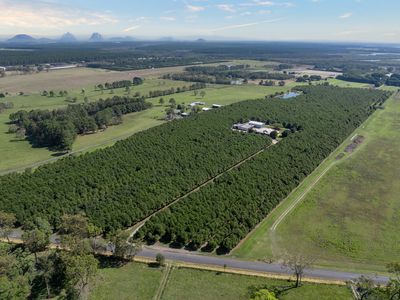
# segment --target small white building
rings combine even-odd
[[[241,131],[247,132],[254,128],[254,126],[253,126],[248,123],[243,124],[239,123],[233,125],[233,129],[235,129]]]
[[[213,103],[212,108],[220,108],[224,105],[215,104],[214,105]]]
[[[265,123],[261,122],[254,121],[250,121],[249,124],[250,125],[251,125],[256,128],[261,128],[265,126]]]
[[[183,117],[187,117],[191,115],[190,114],[185,112],[183,113],[181,113],[182,118]]]
[[[4,67],[0,66],[0,72],[5,72],[6,71],[6,67]]]
[[[205,105],[205,102],[201,102],[197,101],[190,104],[191,107]]]
[[[239,79],[237,80],[233,80],[229,83],[232,85],[242,85],[243,83],[243,79]]]
[[[208,111],[212,110],[212,108],[206,107],[205,107],[201,109],[203,110],[201,111]]]

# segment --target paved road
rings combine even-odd
[[[159,247],[144,246],[137,256],[155,259],[157,254],[159,253],[163,254],[166,259],[179,262],[188,263],[193,263],[199,265],[220,267],[224,267],[225,264],[227,268],[245,271],[265,272],[280,275],[291,275],[290,271],[284,269],[280,263],[267,263],[241,260],[222,256],[212,256],[205,254],[190,252],[185,250]],[[357,273],[315,268],[306,271],[304,276],[316,279],[338,281],[347,281],[354,280],[360,277],[363,273]],[[376,283],[384,283],[388,282],[389,278],[385,276],[376,275],[370,276]],[[8,237],[21,240],[22,230],[16,228]],[[52,244],[55,246],[60,246],[59,237],[55,234],[53,234],[50,239]],[[109,252],[113,250],[113,245],[110,244],[106,247]]]
[[[273,263],[271,264],[260,262],[245,261],[236,259],[191,253],[184,252],[177,250],[167,248],[163,249],[158,248],[154,249],[150,247],[144,247],[142,251],[137,255],[149,258],[155,258],[158,253],[162,253],[166,259],[181,262],[198,264],[203,265],[223,267],[225,264],[227,268],[248,271],[265,272],[280,275],[291,275],[290,271],[284,269],[281,264]],[[363,274],[357,273],[339,271],[324,269],[310,269],[305,272],[305,276],[317,279],[339,281],[348,281],[357,279]],[[388,277],[375,275],[376,276],[371,276],[374,281],[378,283],[386,283],[389,279]]]

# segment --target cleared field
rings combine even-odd
[[[182,72],[186,66],[179,66],[175,67],[170,67],[153,69],[149,69],[126,71],[120,72],[101,69],[85,68],[76,68],[52,70],[48,72],[43,72],[24,75],[10,75],[0,79],[0,91],[8,92],[13,94],[21,92],[28,93],[36,93],[43,90],[72,90],[82,88],[93,88],[94,84],[123,80],[130,80],[135,76],[150,78],[157,78],[165,74]],[[249,64],[252,69],[257,68],[261,68],[265,66],[271,67],[277,63],[270,62],[263,62],[251,60],[236,60],[229,63],[232,64]],[[206,65],[217,65],[221,63],[205,64]]]
[[[100,69],[84,68],[77,68],[56,70],[47,72],[43,72],[26,75],[17,75],[0,78],[0,91],[6,91],[10,93],[14,93],[23,92],[27,93],[38,92],[46,89],[49,90],[71,90],[86,87],[92,87],[96,84],[121,80],[131,80],[134,76],[153,77],[158,77],[163,74],[182,71],[184,67],[176,67],[156,69],[150,69],[121,72]]]
[[[119,268],[111,268],[101,269],[97,280],[94,287],[91,292],[89,299],[98,300],[105,299],[103,300],[114,299],[124,300],[133,299],[141,300],[148,299],[152,299],[157,289],[162,276],[163,270],[162,268],[151,268],[144,264],[136,263],[131,263]]]
[[[352,82],[342,81],[343,80],[329,78],[329,79],[326,80],[332,85],[335,85],[340,87],[363,88],[367,88],[372,87],[372,86],[368,84]],[[322,82],[324,82],[323,80]]]
[[[251,259],[262,259],[267,257],[279,260],[279,252],[301,252],[318,258],[317,264],[349,269],[359,269],[383,271],[386,263],[398,260],[400,238],[398,234],[400,221],[399,217],[400,205],[398,198],[400,191],[400,151],[400,100],[398,95],[388,99],[384,110],[377,111],[356,133],[365,137],[365,141],[351,153],[347,153],[340,159],[336,158],[350,143],[350,138],[336,151],[296,190],[252,233],[234,253],[235,256]],[[328,166],[332,166],[326,173],[305,196],[300,203],[280,224],[275,231],[271,230],[275,221],[316,179]]]
[[[0,172],[11,169],[15,169],[31,165],[46,160],[54,158],[54,153],[44,148],[32,148],[28,141],[15,139],[14,134],[7,134],[8,126],[9,114],[21,109],[30,110],[39,108],[42,109],[52,109],[62,107],[69,103],[65,101],[65,97],[45,97],[35,94],[24,96],[17,96],[5,98],[14,103],[14,109],[3,112],[0,116],[0,158]],[[113,144],[116,140],[128,137],[130,135],[149,128],[164,123],[162,119],[165,115],[166,107],[158,105],[159,97],[147,100],[153,102],[154,107],[148,110],[142,112],[125,115],[123,118],[123,124],[116,126],[109,127],[106,131],[91,135],[80,136],[75,142],[73,146],[73,151],[78,152],[87,151]],[[202,101],[206,102],[206,106],[215,103],[225,105],[249,99],[262,98],[266,95],[290,89],[293,85],[282,87],[268,87],[247,85],[241,86],[230,86],[212,85],[205,90],[206,94],[204,98],[194,96],[193,92],[180,93],[164,97],[166,104],[169,98],[175,98],[178,104],[183,103],[188,104],[195,101]],[[146,79],[144,85],[132,88],[132,94],[138,92],[145,94],[152,90],[165,90],[171,87],[180,87],[191,84],[186,82],[156,79]],[[94,91],[93,88],[87,89],[85,95],[92,101],[117,95],[122,95],[126,94],[125,89],[115,89],[114,94],[110,94],[110,91]],[[69,96],[78,98],[78,103],[83,101],[84,97],[79,90],[69,92]]]
[[[291,287],[289,282],[258,277],[237,275],[233,274],[222,274],[214,272],[182,268],[173,268],[168,276],[165,287],[161,295],[161,299],[168,300],[199,299],[222,299],[231,300],[240,299],[242,300],[249,299],[250,288],[255,287]],[[92,291],[90,299],[138,299],[142,300],[153,299],[161,282],[162,273],[165,272],[165,268],[160,269],[148,267],[147,265],[136,263],[132,263],[121,268],[113,269],[103,269],[100,273],[100,278]],[[346,286],[307,284],[297,289],[290,289],[278,297],[283,300],[292,299],[302,299],[307,300],[322,299],[338,299],[343,300],[352,299],[350,290]]]

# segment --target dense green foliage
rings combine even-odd
[[[200,66],[186,67],[185,72],[181,73],[163,75],[165,79],[197,82],[220,84],[230,84],[232,80],[242,79],[245,80],[268,79],[283,80],[294,78],[295,76],[284,73],[274,73],[262,71],[256,71],[246,70],[251,66],[247,65],[235,65],[231,66],[225,65],[220,65],[216,66]]]
[[[111,83],[107,82],[104,85],[100,84],[95,87],[101,89],[109,89],[124,88],[128,88],[132,86],[135,86],[143,84],[143,79],[139,77],[134,77],[132,81],[126,80],[115,81]]]
[[[47,219],[56,227],[62,214],[84,211],[95,225],[107,231],[125,227],[133,224],[179,196],[187,192],[236,163],[270,144],[271,140],[264,136],[241,134],[232,131],[231,127],[240,115],[240,111],[225,108],[193,116],[183,120],[170,122],[137,134],[123,141],[118,142],[112,147],[76,157],[69,157],[48,165],[40,167],[33,173],[16,174],[0,177],[0,209],[14,212],[20,223],[25,223],[37,216]]]
[[[385,92],[355,89],[342,89],[334,87],[317,86],[300,88],[304,93],[293,100],[277,100],[269,101],[261,100],[242,102],[228,107],[220,114],[229,114],[237,118],[242,117],[247,118],[256,117],[263,120],[273,119],[277,122],[301,125],[302,130],[290,135],[279,143],[236,169],[225,174],[210,185],[193,194],[166,210],[159,213],[143,226],[139,235],[150,241],[160,240],[196,249],[207,243],[205,249],[212,250],[218,245],[221,251],[229,251],[310,173],[358,126],[374,111],[373,105],[382,103],[388,96]]]
[[[338,75],[337,78],[338,79],[346,81],[363,83],[372,84],[378,87],[387,82],[387,75],[380,73],[363,74],[352,72],[350,73],[345,73],[342,75]]]
[[[33,110],[29,112],[22,110],[10,115],[10,120],[20,128],[26,130],[26,134],[31,142],[37,146],[54,148],[62,150],[66,150],[70,149],[77,134],[85,134],[95,132],[99,129],[104,129],[109,126],[118,124],[122,122],[121,115],[144,110],[151,107],[151,103],[146,102],[143,98],[120,97],[115,96],[108,99],[85,104],[70,105],[66,108],[51,111],[47,110]]]
[[[387,79],[386,84],[390,86],[400,86],[400,74],[393,74]]]
[[[323,70],[351,72],[356,71],[365,73],[370,72],[380,72],[384,68],[400,66],[398,59],[400,55],[399,49],[395,47],[376,45],[373,50],[369,47],[346,44],[332,44],[289,42],[265,42],[261,43],[229,42],[204,42],[200,43],[192,42],[147,42],[127,42],[115,43],[107,42],[101,43],[51,44],[21,46],[4,44],[0,46],[5,49],[1,52],[0,61],[0,66],[16,66],[17,69],[28,72],[32,69],[28,66],[51,63],[82,63],[97,68],[106,68],[116,70],[126,70],[152,68],[226,61],[234,59],[251,59],[280,62],[282,66],[276,68],[280,70],[295,64],[314,65],[316,69]],[[372,52],[384,53],[378,61],[366,59]],[[16,47],[20,51],[13,51]]]
[[[338,79],[346,81],[363,83],[372,84],[377,87],[378,87],[384,84],[391,86],[400,86],[400,74],[391,74],[390,76],[383,73],[378,73],[364,74],[356,73],[352,72],[354,73],[346,73],[342,75],[337,76],[337,80]]]

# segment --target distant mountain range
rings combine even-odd
[[[52,39],[44,38],[36,39],[30,35],[24,34],[19,34],[5,41],[8,43],[17,44],[29,44],[52,43],[75,43],[79,41],[72,33],[68,32],[64,34],[58,39]],[[85,42],[100,42],[109,41],[116,42],[133,41],[137,39],[128,36],[124,37],[114,37],[109,39],[105,39],[100,33],[94,32],[88,40],[79,40]]]
[[[31,45],[35,44],[58,43],[68,43],[89,42],[93,43],[100,42],[127,42],[138,41],[138,39],[130,36],[119,36],[107,38],[104,38],[103,35],[97,32],[93,33],[89,38],[85,39],[77,39],[72,33],[68,32],[57,38],[35,38],[29,35],[25,34],[19,34],[9,39],[4,41],[5,42],[10,44]],[[174,37],[163,37],[158,40],[168,42],[175,41]],[[196,41],[201,43],[206,42],[202,37],[194,41]]]

